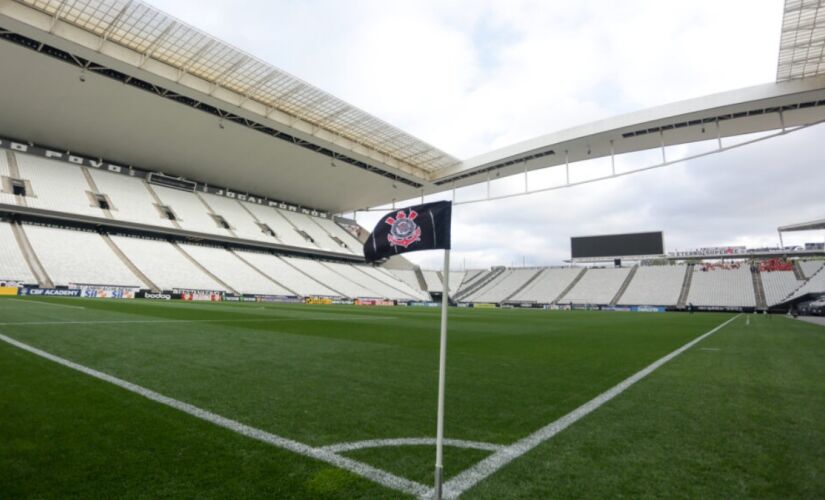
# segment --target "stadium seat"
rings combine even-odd
[[[566,267],[562,268],[547,268],[532,282],[526,287],[516,294],[511,300],[517,302],[552,303],[570,284],[581,272],[581,268],[575,268]]]
[[[23,254],[17,242],[9,223],[4,221],[0,221],[0,282],[16,282],[28,284],[36,284],[37,282],[26,262]]]
[[[189,244],[179,244],[180,248],[184,251],[203,267],[237,293],[255,295],[255,294],[266,295],[291,296],[298,294],[282,286],[269,277],[259,272],[238,257],[232,252],[223,248]]]
[[[628,286],[617,303],[621,305],[646,305],[673,306],[677,305],[685,277],[687,266],[683,265],[675,265],[671,266],[639,266]]]
[[[335,271],[324,263],[316,260],[294,257],[283,257],[283,260],[302,272],[334,291],[339,295],[350,298],[382,298],[381,295],[360,285],[348,279]]]
[[[97,205],[93,204],[90,194],[92,190],[81,168],[70,165],[64,163],[30,155],[17,154],[16,157],[21,179],[30,181],[32,190],[26,197],[26,203],[30,207],[54,211],[103,218],[105,214]]]
[[[631,268],[589,268],[578,282],[565,296],[560,299],[560,303],[608,305],[616,295],[624,282]]]
[[[473,292],[468,296],[461,299],[464,302],[495,303],[501,303],[507,299],[520,288],[524,285],[541,270],[534,268],[528,269],[509,269],[492,280],[479,289]]]
[[[155,284],[163,290],[227,291],[224,287],[206,274],[201,269],[185,256],[173,245],[167,241],[114,235],[110,238],[126,256],[139,269]]]
[[[35,225],[24,225],[23,228],[40,262],[55,285],[101,285],[148,288],[148,286],[132,273],[127,266],[107,244],[99,233]]]
[[[756,303],[751,272],[747,265],[742,265],[738,268],[729,269],[718,267],[710,267],[704,270],[702,266],[696,265],[694,269],[687,301],[693,305],[702,306],[747,307],[755,307]]]
[[[107,195],[112,202],[110,212],[114,218],[118,220],[169,228],[176,227],[170,220],[163,218],[155,205],[157,204],[144,180],[99,170],[90,169],[91,176],[101,193]]]
[[[281,258],[272,254],[248,251],[235,251],[238,256],[283,286],[302,296],[318,296],[339,297],[343,296],[318,281],[305,274],[293,265]],[[304,259],[295,259],[296,262]]]
[[[765,293],[766,301],[769,306],[774,305],[783,301],[803,283],[797,280],[793,271],[773,271],[771,272],[762,272],[760,273]]]

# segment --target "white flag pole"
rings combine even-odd
[[[450,249],[444,251],[444,259],[442,279],[443,283],[441,314],[440,349],[439,360],[438,402],[437,419],[436,454],[435,477],[435,499],[441,500],[442,496],[443,472],[443,442],[444,414],[445,382],[447,323],[449,300],[449,282],[450,260]]]

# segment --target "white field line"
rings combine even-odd
[[[736,315],[676,350],[665,356],[564,416],[522,439],[497,451],[488,457],[462,472],[448,481],[443,486],[443,498],[456,498],[470,488],[499,470],[513,460],[523,455],[567,428],[574,423],[595,410],[650,374],[663,365],[719,330],[740,316]],[[431,488],[420,498],[432,498],[434,493]]]
[[[252,427],[158,393],[143,387],[59,357],[8,337],[0,333],[0,340],[26,351],[59,364],[112,384],[149,399],[250,438],[308,457],[316,459],[346,470],[389,488],[412,495],[421,496],[427,493],[429,488],[423,484],[405,479],[363,463],[321,448],[317,448]]]
[[[24,303],[29,304],[33,304],[49,306],[56,307],[68,308],[77,309],[87,309],[82,306],[78,306],[61,304],[57,304],[48,302],[33,300],[25,300],[13,298],[5,298],[1,300],[8,301],[12,301]]]
[[[398,438],[394,439],[383,439],[367,440],[354,442],[340,443],[325,446],[320,449],[337,453],[370,448],[405,446],[428,445],[436,445],[436,438]],[[444,445],[459,448],[493,451],[497,451],[505,447],[504,445],[482,442],[470,441],[454,439],[444,439]]]

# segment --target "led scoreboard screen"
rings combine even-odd
[[[664,254],[663,234],[661,231],[653,232],[575,237],[571,237],[571,255],[573,259],[590,258],[659,255]]]

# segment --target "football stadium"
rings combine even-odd
[[[777,245],[728,244],[673,250],[667,228],[637,227],[629,232],[557,234],[570,248],[561,265],[450,266],[451,214],[503,200],[590,186],[741,148],[770,147],[777,138],[818,130],[825,117],[825,1],[784,0],[775,81],[641,110],[555,132],[462,160],[349,103],[141,0],[0,0],[0,398],[0,498],[754,498],[823,498],[825,482],[825,219],[798,218],[776,227]],[[437,251],[439,265],[417,265],[407,252]],[[654,160],[628,169],[616,167],[621,159],[642,152]],[[607,166],[598,176],[577,175],[591,159]],[[701,143],[711,147],[677,158],[672,148]],[[518,187],[504,194],[489,187],[501,178]],[[543,172],[555,173],[554,184],[530,182]],[[475,199],[457,197],[461,189],[474,189]]]

